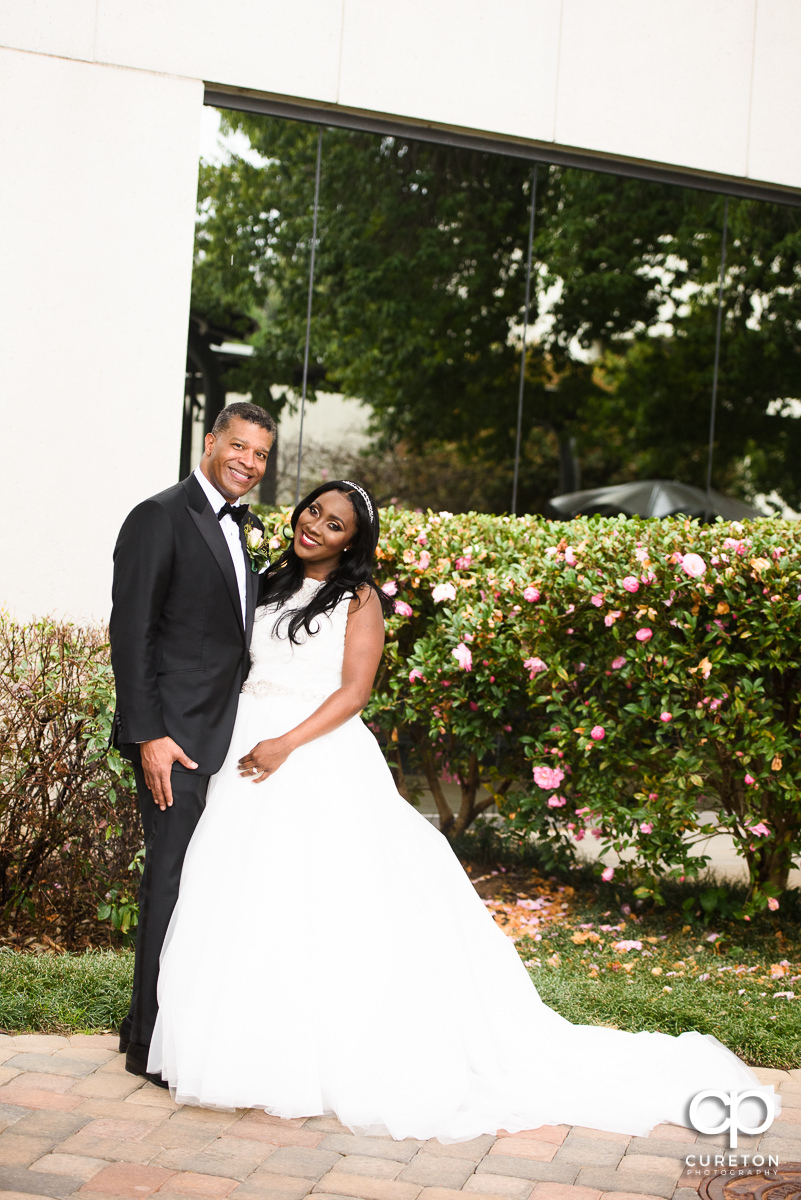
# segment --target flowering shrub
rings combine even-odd
[[[521,838],[534,835],[551,854],[569,857],[588,835],[623,856],[622,868],[598,868],[607,881],[623,871],[639,884],[640,893],[658,896],[660,878],[693,875],[704,866],[703,841],[715,832],[728,832],[748,866],[752,892],[743,912],[778,908],[790,867],[801,851],[801,648],[801,525],[776,520],[700,527],[694,522],[590,519],[556,524],[539,519],[389,511],[383,513],[375,576],[393,602],[384,657],[366,717],[381,736],[403,791],[404,763],[423,773],[435,799],[443,832],[454,837],[494,803]],[[114,697],[104,632],[43,621],[24,627],[2,618],[0,708],[0,910],[34,912],[63,926],[71,938],[98,908],[118,929],[135,920],[135,879],[129,869],[141,840],[129,767],[104,753]],[[287,509],[265,513],[267,542],[274,557],[290,534]],[[441,786],[448,775],[459,784],[460,808],[452,812]]]
[[[126,928],[126,920],[135,922],[135,881],[128,868],[142,840],[130,766],[106,749],[114,703],[114,691],[105,630],[43,620],[23,626],[0,614],[0,917],[18,930],[23,926],[42,943],[57,938],[61,944],[80,944],[96,926],[99,906],[118,928]]]
[[[706,864],[702,843],[712,833],[727,832],[747,864],[752,886],[748,910],[774,906],[801,847],[801,632],[800,525],[776,520],[702,527],[686,520],[586,519],[556,524],[540,519],[389,511],[383,512],[376,577],[395,601],[381,674],[367,716],[386,736],[391,762],[405,738],[432,789],[445,833],[454,836],[494,801],[520,835],[535,834],[557,853],[568,855],[585,836],[594,836],[627,860],[619,870],[640,880],[642,894],[658,893],[659,877],[693,875]],[[452,814],[438,784],[447,773],[461,785],[462,807]],[[278,512],[267,517],[277,549],[287,515]],[[481,784],[492,799],[479,800]]]

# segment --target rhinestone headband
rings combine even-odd
[[[371,502],[365,490],[355,482],[347,480],[342,481],[358,492],[364,501],[367,508],[371,524],[374,520],[374,514]]]

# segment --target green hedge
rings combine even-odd
[[[383,515],[377,578],[396,599],[384,662],[367,716],[383,732],[403,785],[403,746],[429,780],[446,834],[459,834],[489,802],[478,800],[482,784],[521,836],[536,835],[558,855],[569,855],[584,836],[595,836],[631,860],[623,868],[645,894],[658,894],[658,878],[692,876],[705,866],[705,856],[690,857],[690,847],[714,832],[728,832],[748,866],[752,887],[743,913],[775,906],[801,848],[801,597],[798,571],[801,525],[775,520],[702,526],[688,520],[590,519],[555,524],[541,519],[387,511]],[[461,811],[451,813],[438,782],[444,773],[459,782]],[[285,512],[267,516],[276,549],[286,532]],[[714,810],[714,822],[700,825],[699,811]]]
[[[700,527],[691,521],[595,520],[552,523],[540,519],[422,513],[384,510],[376,576],[395,602],[382,666],[366,717],[381,737],[401,790],[408,794],[409,772],[424,774],[437,803],[442,831],[456,837],[495,802],[519,838],[535,837],[554,858],[570,859],[583,837],[594,836],[628,860],[621,867],[643,894],[659,896],[659,880],[697,874],[707,860],[688,851],[711,833],[728,832],[748,866],[752,886],[740,914],[776,906],[801,848],[801,583],[798,572],[801,526],[777,520]],[[8,919],[20,911],[74,938],[98,910],[118,928],[135,921],[136,852],[140,836],[129,768],[104,750],[114,699],[104,631],[40,621],[24,627],[3,617],[0,623],[0,906]],[[288,509],[264,513],[273,552],[285,545]],[[440,783],[448,777],[459,784],[460,807],[452,812]],[[712,810],[716,818],[702,826],[698,813]]]

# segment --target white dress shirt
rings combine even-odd
[[[230,515],[226,514],[219,523],[229,549],[236,575],[241,605],[243,627],[246,627],[246,595],[247,565],[240,535],[240,528]],[[212,485],[198,465],[193,474],[201,486],[216,516],[226,502],[225,497]],[[238,499],[232,507],[239,507]]]

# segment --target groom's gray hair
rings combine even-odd
[[[268,411],[261,406],[248,402],[240,401],[228,405],[221,410],[214,423],[211,433],[215,437],[226,430],[235,417],[257,425],[275,437],[276,431],[276,424],[274,419]]]

